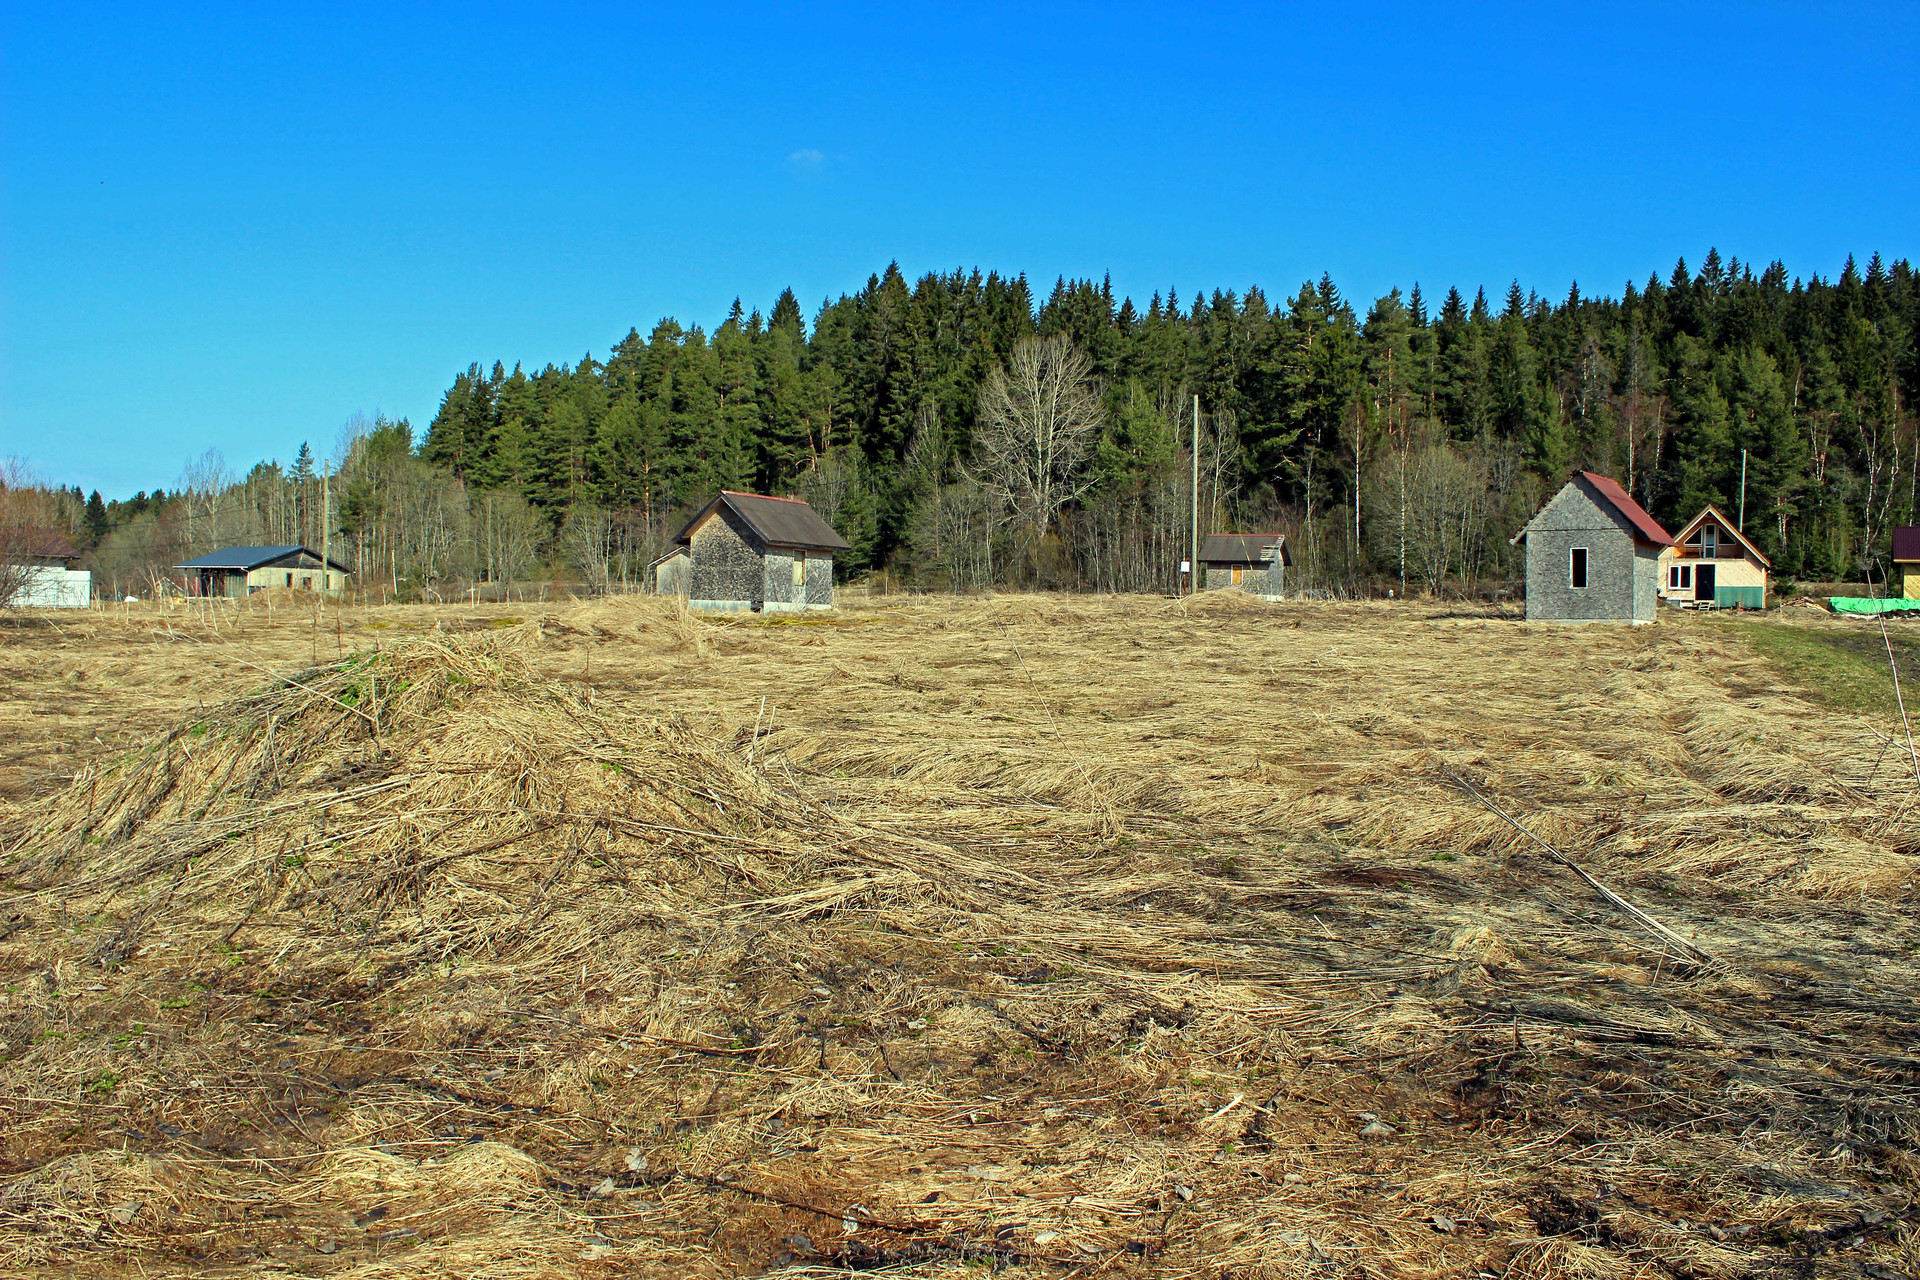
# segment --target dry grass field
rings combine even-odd
[[[0,1262],[5,1274],[419,1276],[1159,1276],[1910,1276],[1918,1273],[1920,786],[1865,629],[1798,608],[1760,621],[1682,617],[1646,629],[1547,628],[1453,606],[1279,603],[1206,599],[857,599],[828,617],[696,619],[654,600],[547,607],[349,609],[320,627],[296,599],[212,618],[152,611],[0,620]],[[1627,913],[1548,850],[1572,860],[1676,938]]]

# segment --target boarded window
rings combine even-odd
[[[793,564],[793,583],[796,588],[804,588],[806,584],[807,572],[806,556],[804,552],[795,553]]]
[[[1231,571],[1231,584],[1236,585],[1242,584],[1244,569],[1239,567],[1234,567]]]
[[[1570,586],[1575,589],[1585,589],[1588,585],[1588,548],[1582,547],[1571,548],[1570,561]]]

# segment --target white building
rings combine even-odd
[[[80,554],[65,536],[51,530],[33,530],[12,547],[0,551],[0,583],[11,590],[0,589],[0,596],[10,597],[2,602],[16,608],[87,609],[91,602],[91,573],[70,567]]]

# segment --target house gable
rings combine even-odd
[[[1710,523],[1715,527],[1717,542],[1731,541],[1742,548],[1743,555],[1752,560],[1760,567],[1771,569],[1770,561],[1751,540],[1747,538],[1725,514],[1712,504],[1708,505],[1674,536],[1676,546],[1697,547],[1703,545],[1703,533],[1706,525]]]
[[[716,609],[758,608],[764,602],[766,548],[738,515],[725,505],[716,503],[689,524],[682,536],[689,549],[691,562],[688,591],[693,607]]]
[[[1513,540],[1526,540],[1527,615],[1530,620],[1652,622],[1657,600],[1659,552],[1666,542],[1664,531],[1641,513],[1645,523],[1623,510],[1615,498],[1583,472],[1565,483]],[[1646,526],[1662,533],[1656,544]]]
[[[1567,482],[1527,525],[1519,536],[1523,537],[1536,529],[1570,532],[1612,532],[1629,541],[1635,540],[1638,531],[1632,522],[1579,477]]]

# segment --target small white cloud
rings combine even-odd
[[[808,148],[792,152],[787,158],[785,164],[790,175],[797,181],[821,181],[826,177],[828,158],[826,154],[820,150]]]

